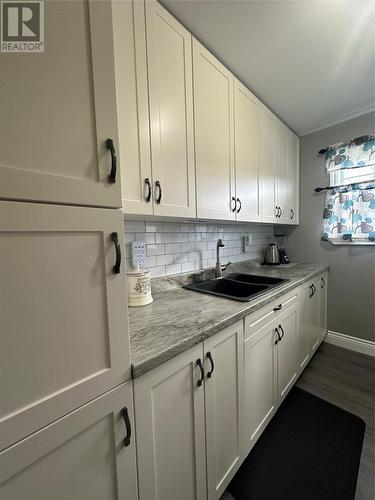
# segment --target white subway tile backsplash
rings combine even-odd
[[[147,256],[157,255],[161,255],[165,253],[165,249],[164,245],[159,244],[155,245],[147,245]]]
[[[236,262],[251,259],[261,259],[265,248],[268,244],[273,234],[273,226],[257,224],[237,224],[233,223],[223,224],[187,223],[136,221],[126,221],[124,225],[125,229],[126,264],[131,266],[131,243],[135,240],[145,241],[147,250],[146,266],[150,269],[152,278],[184,272],[193,272],[199,269],[215,266],[216,260],[216,240],[222,237],[225,247],[219,250],[223,264],[229,261]],[[251,253],[242,254],[241,236],[252,235]]]
[[[181,248],[183,246],[179,243],[173,243],[171,244],[165,244],[165,253],[168,254],[178,253],[181,252]]]
[[[145,226],[145,222],[137,221],[125,221],[125,232],[130,233],[143,233],[146,231]]]
[[[181,269],[181,264],[172,264],[174,265],[170,265],[166,266],[166,275],[178,274],[182,272]]]

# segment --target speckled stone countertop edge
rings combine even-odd
[[[329,265],[321,265],[318,269],[301,278],[293,279],[289,282],[278,288],[270,291],[247,302],[242,302],[244,308],[226,317],[215,323],[211,323],[188,338],[181,340],[174,344],[170,344],[156,354],[137,361],[132,360],[131,366],[132,378],[135,379],[145,374],[165,362],[175,357],[208,338],[272,302],[278,298],[291,292],[329,269]],[[194,294],[199,292],[190,291]],[[227,301],[233,299],[223,299]],[[221,299],[219,296],[215,298]]]

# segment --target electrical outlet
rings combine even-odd
[[[251,233],[250,235],[249,233],[248,235],[241,237],[242,249],[242,253],[251,253],[252,237]]]
[[[132,263],[133,267],[134,267],[141,266],[139,267],[145,266],[146,262],[146,243],[139,241],[133,241],[132,244]]]

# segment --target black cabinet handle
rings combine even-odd
[[[282,340],[285,334],[283,327],[281,325],[280,323],[279,328],[281,330],[282,336],[281,334],[281,339],[279,340]]]
[[[114,231],[111,235],[112,242],[114,243],[116,252],[116,259],[115,264],[113,267],[113,272],[114,274],[118,274],[120,273],[121,259],[121,250],[118,237],[118,233]]]
[[[237,205],[236,198],[234,197],[232,197],[231,202],[231,211],[234,213],[236,210]],[[234,202],[234,206],[233,204]]]
[[[282,304],[279,305],[274,308],[273,309],[274,312],[278,311],[282,309]]]
[[[108,182],[113,183],[117,182],[116,181],[117,163],[117,158],[116,151],[114,145],[113,140],[107,137],[106,142],[106,146],[109,151],[110,151],[111,155],[111,170],[109,175],[108,176]]]
[[[309,285],[310,292],[309,295],[310,299],[312,297],[313,293],[312,285]]]
[[[201,378],[198,380],[197,385],[199,388],[202,384],[204,379],[204,370],[202,362],[200,358],[198,358],[196,362],[196,363],[200,370],[201,374]]]
[[[148,191],[147,190],[147,195],[145,196],[145,200],[146,202],[150,202],[151,198],[152,191],[151,187],[151,183],[149,178],[145,178],[144,180],[145,186],[146,186]]]
[[[280,210],[279,218],[282,216],[283,212],[282,208],[280,207],[279,206]]]
[[[206,356],[208,360],[209,360],[211,365],[211,369],[207,374],[207,378],[211,378],[212,374],[214,370],[214,362],[212,357],[211,352],[207,352]]]
[[[295,215],[295,213],[293,209],[291,209],[291,217],[289,218],[293,219]]]
[[[238,197],[237,200],[236,205],[237,207],[237,201],[239,204],[239,208],[237,209],[237,213],[239,213],[241,211],[242,205],[241,201]]]
[[[275,328],[275,333],[276,333],[278,337],[275,341],[275,345],[279,344],[277,343],[280,342],[282,337],[280,335],[278,328]]]
[[[325,288],[324,287],[326,283],[324,278],[321,278],[321,288]]]
[[[312,291],[313,291],[312,295],[314,295],[316,291],[316,288],[314,284],[312,284]]]
[[[128,410],[125,406],[121,411],[121,414],[123,418],[125,425],[126,431],[126,435],[123,442],[124,442],[124,446],[126,447],[130,445],[131,433],[131,426]]]
[[[275,217],[278,218],[279,208],[278,206],[275,206]]]
[[[158,192],[158,196],[156,196],[156,203],[159,204],[161,203],[162,195],[162,190],[161,185],[159,181],[156,181],[155,184],[155,186]]]

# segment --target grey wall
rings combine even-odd
[[[317,152],[324,146],[360,136],[375,130],[375,113],[373,112],[305,136],[301,140],[301,174],[300,197],[300,226],[292,230],[287,240],[287,249],[292,260],[303,262],[316,262],[330,264],[328,306],[328,329],[337,332],[369,340],[375,341],[375,246],[335,246],[328,242],[320,241],[322,215],[325,193],[315,194],[314,187],[329,185],[329,179],[324,170],[324,159],[318,156]]]

